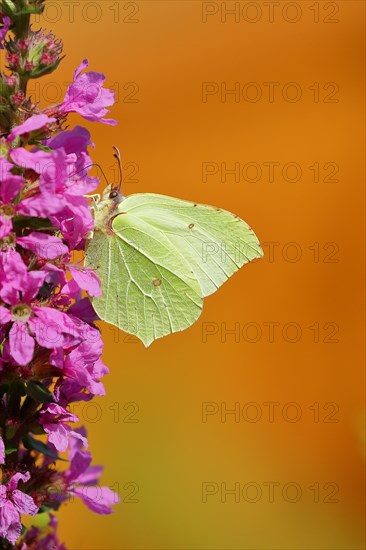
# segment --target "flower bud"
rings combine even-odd
[[[6,0],[2,5],[3,11],[7,14],[14,17],[14,18],[19,17],[25,14],[37,13],[38,14],[42,13],[44,8],[44,4],[45,0]]]
[[[22,104],[25,98],[25,95],[23,91],[20,90],[10,96],[10,98],[13,104],[18,106]]]
[[[61,60],[60,55],[62,51],[62,42],[56,39],[54,35],[50,33],[45,33],[42,29],[35,32],[29,31],[27,37],[17,40],[10,39],[7,46],[8,53],[7,58],[9,66],[20,74],[24,74],[29,78],[37,78],[43,75],[53,72],[57,67]]]
[[[16,69],[20,68],[21,64],[21,59],[19,54],[17,53],[13,53],[9,52],[7,55],[7,60],[9,65],[12,69]]]

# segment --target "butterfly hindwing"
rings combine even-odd
[[[143,223],[139,221],[129,220],[128,216],[118,215],[114,220],[112,225],[114,234],[110,235],[96,231],[87,249],[87,265],[95,270],[101,280],[103,296],[93,299],[93,306],[100,318],[139,338],[147,346],[157,338],[185,329],[196,321],[202,310],[202,299],[199,284],[179,254],[166,243],[159,233],[150,228],[148,234]]]

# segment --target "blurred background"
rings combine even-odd
[[[96,517],[79,502],[67,504],[60,513],[60,535],[70,549],[127,550],[359,549],[364,547],[364,434],[363,295],[364,183],[363,179],[364,3],[359,1],[306,2],[99,1],[56,2],[50,1],[40,24],[63,37],[66,56],[57,74],[33,83],[33,96],[44,105],[61,102],[76,67],[87,56],[91,70],[104,72],[118,99],[111,115],[120,122],[116,128],[70,117],[70,123],[89,127],[96,147],[92,155],[113,182],[117,174],[112,155],[113,143],[121,149],[125,172],[124,193],[155,192],[215,205],[234,212],[251,224],[263,244],[265,259],[246,266],[205,303],[203,315],[191,329],[158,341],[147,350],[134,338],[101,324],[105,343],[104,360],[112,372],[105,380],[107,397],[74,408],[87,428],[95,462],[106,466],[102,482],[118,492],[122,501],[111,517]]]

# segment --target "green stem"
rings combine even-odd
[[[26,93],[28,81],[29,80],[28,76],[24,75],[19,75],[19,88],[25,95]]]
[[[23,14],[18,16],[15,27],[15,35],[17,39],[22,39],[28,36],[30,28],[30,14]],[[23,75],[19,75],[19,90],[26,94],[27,85],[29,80],[28,76]]]
[[[15,26],[15,34],[17,39],[20,39],[25,37],[28,33],[30,26],[30,15],[29,13],[27,14],[23,14],[17,17],[17,20]]]

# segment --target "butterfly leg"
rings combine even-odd
[[[95,232],[91,230],[90,232],[89,230],[85,236],[85,239],[88,241],[92,239],[93,239],[94,233]]]
[[[101,198],[100,194],[93,194],[91,195],[84,195],[85,198],[89,198],[93,200],[93,202],[95,205],[99,203],[101,199]]]

